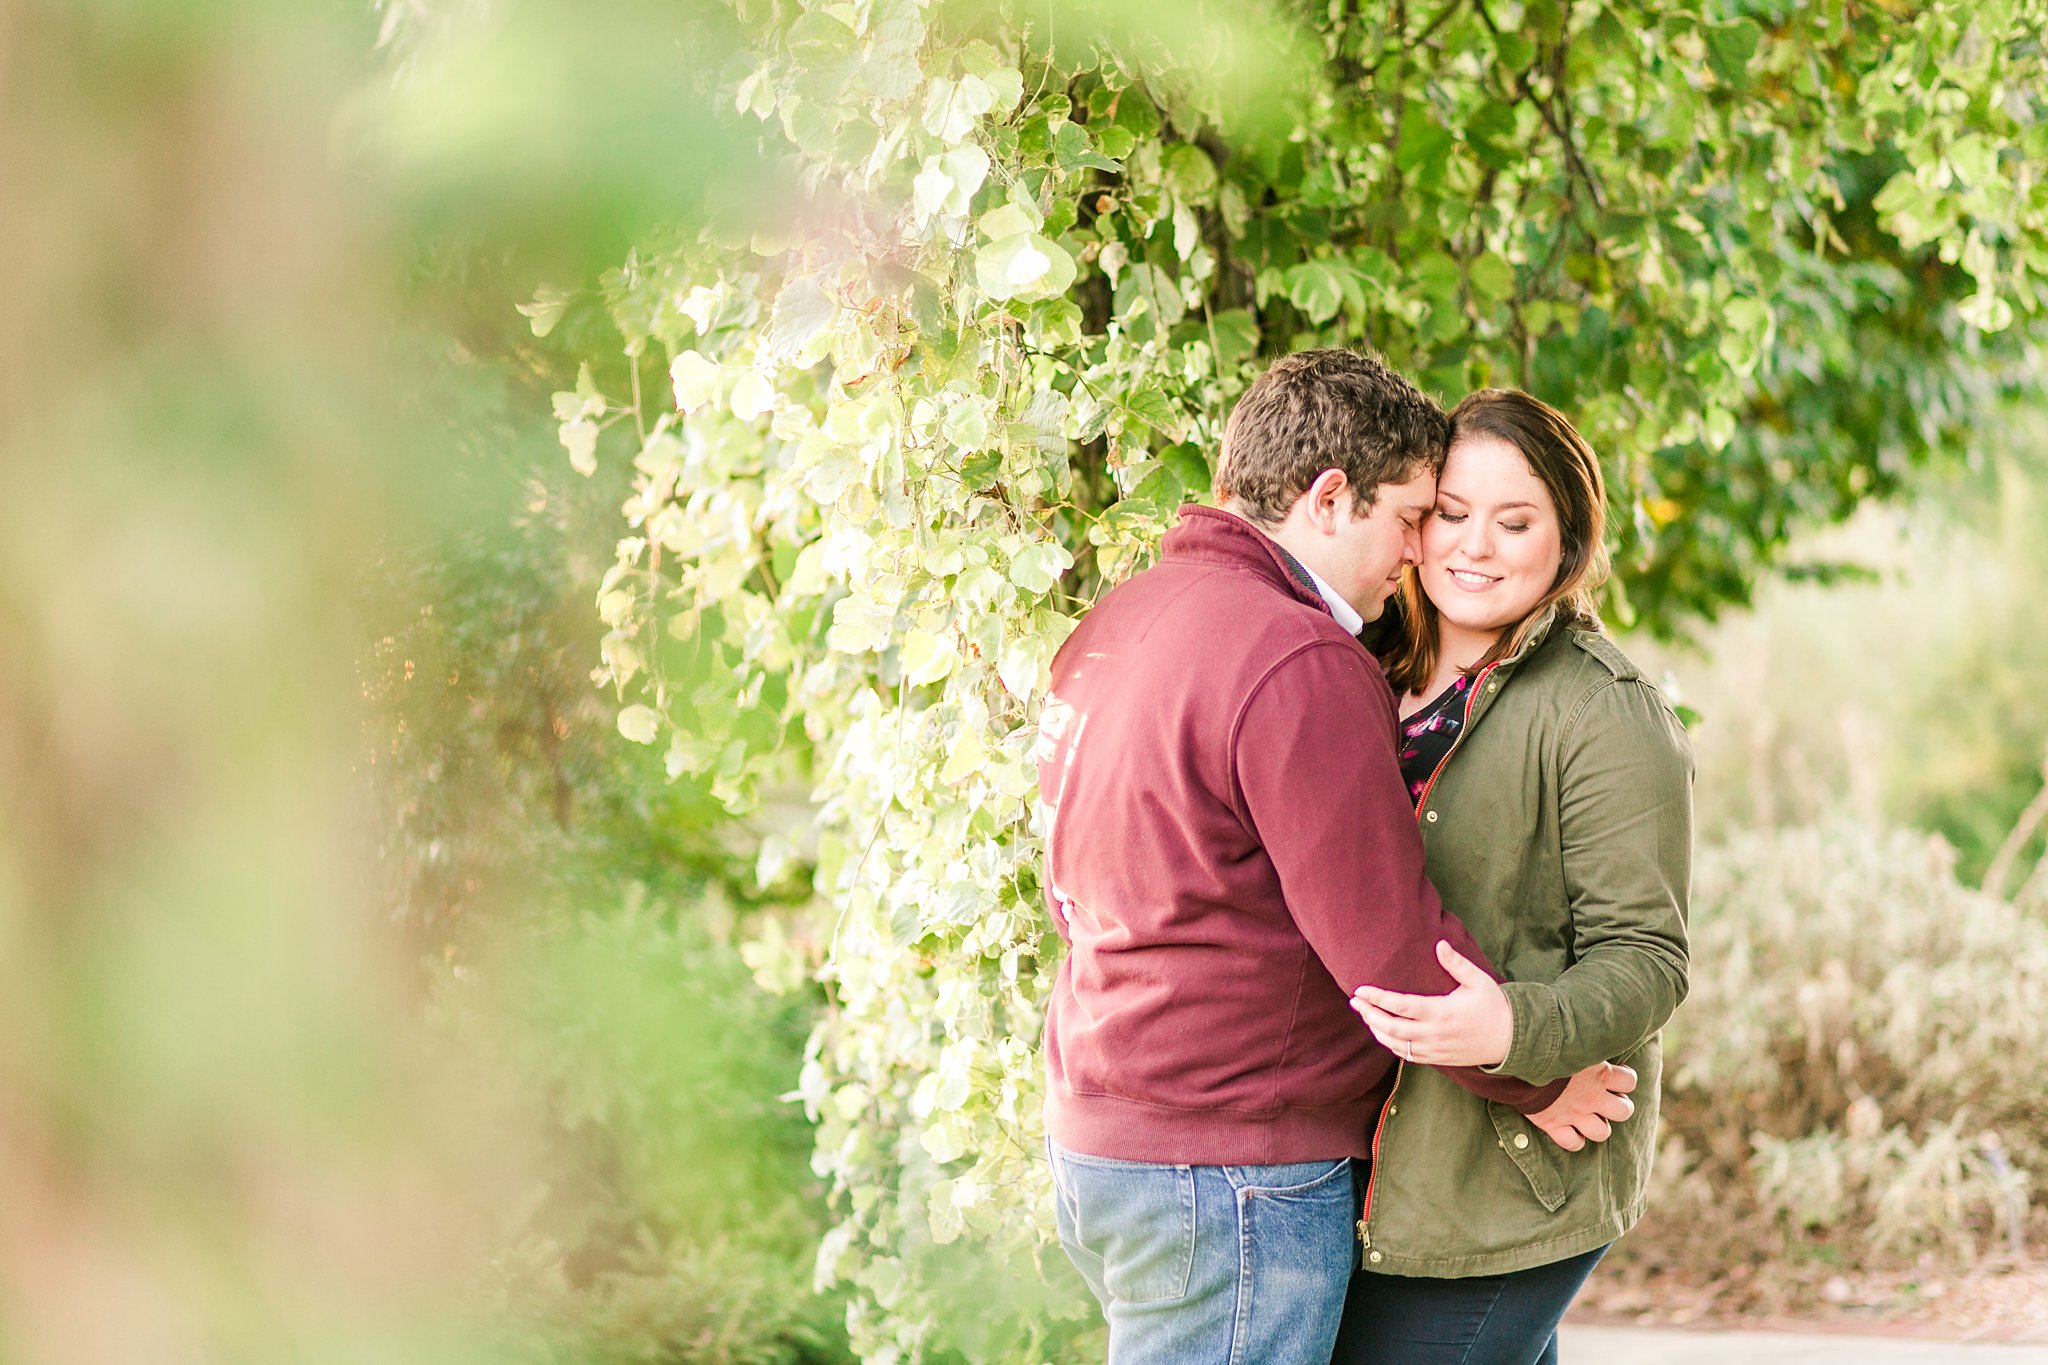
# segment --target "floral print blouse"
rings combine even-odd
[[[1402,744],[1398,760],[1412,803],[1419,804],[1430,780],[1454,744],[1464,719],[1466,694],[1472,680],[1461,673],[1446,688],[1419,710],[1401,721]]]

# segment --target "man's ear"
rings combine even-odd
[[[1306,492],[1310,517],[1317,528],[1326,532],[1335,528],[1340,510],[1350,498],[1349,481],[1344,471],[1333,467],[1323,470],[1311,484]]]

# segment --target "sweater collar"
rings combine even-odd
[[[1332,615],[1354,635],[1363,627],[1364,623],[1353,608],[1339,597],[1332,586],[1276,539],[1267,537],[1283,564],[1295,580],[1313,589],[1328,607]]]
[[[1180,522],[1167,533],[1162,543],[1163,558],[1200,560],[1234,565],[1257,573],[1280,591],[1334,616],[1306,567],[1246,519],[1220,508],[1191,504],[1180,508]]]

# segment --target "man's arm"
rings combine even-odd
[[[1435,957],[1439,939],[1491,973],[1491,965],[1460,921],[1446,912],[1423,872],[1423,852],[1412,805],[1401,782],[1396,746],[1397,718],[1391,691],[1361,650],[1333,640],[1308,645],[1277,663],[1250,697],[1230,738],[1242,816],[1254,830],[1279,876],[1285,901],[1300,931],[1346,994],[1368,982],[1412,994],[1442,994],[1456,984]],[[1533,1117],[1549,1109],[1566,1090],[1562,1079],[1539,1085],[1472,1067],[1442,1067],[1464,1089]]]
[[[1513,1015],[1502,984],[1442,941],[1436,946],[1439,961],[1459,984],[1455,991],[1443,996],[1398,995],[1369,986],[1359,987],[1351,1002],[1378,1040],[1399,1058],[1440,1069],[1460,1065],[1481,1065],[1497,1071],[1513,1042]],[[1527,1117],[1565,1150],[1578,1151],[1589,1141],[1603,1141],[1611,1134],[1611,1125],[1633,1116],[1634,1069],[1602,1061],[1589,1064],[1569,1077],[1564,1092],[1549,1108]]]

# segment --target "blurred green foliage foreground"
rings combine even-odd
[[[840,1306],[808,1294],[814,1245],[800,1111],[786,1102],[807,1020],[748,984],[733,925],[708,914],[730,858],[686,793],[620,755],[610,709],[591,688],[590,555],[572,547],[573,505],[545,502],[528,414],[552,385],[495,343],[537,274],[620,248],[651,214],[691,211],[692,197],[634,197],[649,163],[605,163],[592,174],[611,199],[519,198],[542,159],[484,145],[405,178],[359,150],[366,124],[451,137],[467,114],[498,130],[484,90],[407,123],[390,115],[392,62],[369,4],[0,2],[0,252],[9,276],[0,365],[0,1359],[12,1365],[668,1359],[765,1362],[844,1359]],[[620,92],[631,120],[663,112],[652,83]],[[568,106],[508,98],[547,127]]]
[[[11,265],[0,390],[0,1361],[16,1362],[1068,1360],[1089,1358],[1093,1318],[1044,1244],[1036,1118],[1036,1009],[1053,956],[1036,900],[1027,753],[1039,675],[1067,620],[1148,553],[1175,501],[1206,489],[1217,423],[1261,356],[1315,342],[1371,343],[1440,390],[1523,382],[1581,414],[1612,464],[1622,559],[1610,613],[1670,633],[1747,597],[1794,536],[1957,452],[1999,402],[2038,397],[2042,19],[2037,5],[1446,4],[1427,13],[1009,3],[731,4],[0,0],[0,258]],[[2039,1226],[2025,1204],[2043,1116],[2009,1064],[2039,1055],[2040,912],[1960,887],[1938,851],[1867,829],[1734,840],[1702,873],[1701,980],[1673,1098],[1667,1203],[1848,1257],[1968,1257]]]

